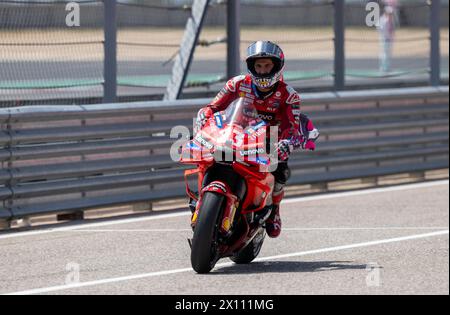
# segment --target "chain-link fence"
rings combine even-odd
[[[449,32],[448,23],[446,26],[445,24],[441,22],[441,30],[439,42],[440,42],[440,51],[441,73],[441,77],[446,78],[448,81],[449,73]],[[446,8],[446,13],[448,16],[448,8]]]
[[[17,106],[29,104],[77,104],[102,102],[104,93],[104,1],[75,1],[79,6],[79,26],[70,1],[38,1],[0,0],[0,106]],[[370,1],[346,0],[345,8],[345,76],[347,87],[362,85],[414,82],[428,83],[430,68],[430,0],[391,1],[394,8],[394,38],[387,44],[379,26],[370,23],[374,5],[378,7],[381,18],[386,8],[385,0]],[[335,70],[335,2],[330,0],[241,0],[241,58],[245,57],[245,49],[254,41],[264,39],[279,43],[285,52],[287,60],[285,80],[301,89],[334,88]],[[117,92],[120,101],[161,98],[171,74],[174,58],[178,51],[193,0],[117,0]],[[212,0],[186,83],[185,92],[216,92],[226,79],[227,65],[227,16],[226,1]],[[448,1],[442,0],[440,48],[441,56],[441,76],[448,79]],[[245,65],[242,61],[241,70],[245,74]]]
[[[190,15],[192,2],[180,1],[165,1],[159,4],[155,4],[156,1],[145,1],[133,2],[118,1],[118,76],[119,96],[132,96],[140,94],[162,93],[170,78],[174,59],[178,53],[186,22]],[[205,37],[214,37],[211,41],[200,40],[196,55],[200,57],[195,60],[187,85],[199,82],[207,83],[212,80],[217,81],[220,76],[216,67],[207,60],[216,59],[218,64],[223,64],[227,58],[221,53],[225,42],[223,30],[204,29]],[[219,56],[216,49],[203,49],[214,44],[220,44]],[[214,9],[215,1],[210,8]]]
[[[32,104],[53,100],[56,104],[60,100],[64,102],[89,102],[92,97],[100,96],[104,93],[102,87],[103,79],[103,6],[102,1],[80,1],[80,27],[78,21],[68,16],[67,3],[62,1],[0,1],[0,103],[4,106],[18,106],[26,104]]]
[[[346,31],[345,42],[347,83],[361,83],[368,82],[373,83],[391,81],[389,82],[428,81],[430,69],[430,1],[422,0],[399,1],[390,1],[380,1],[378,8],[368,5],[368,1],[354,1],[347,4],[346,17]],[[448,77],[448,42],[442,37],[441,43],[442,69],[443,75]],[[448,34],[448,6],[441,13],[441,34]],[[371,20],[367,13],[372,8],[379,10],[380,18]]]
[[[293,84],[303,86],[312,85],[316,86],[321,85],[331,86],[333,78],[333,62],[334,58],[333,3],[329,1],[292,1],[285,4],[274,1],[263,3],[255,1],[250,1],[242,4],[242,14],[249,17],[248,23],[243,19],[241,54],[245,56],[245,50],[252,42],[263,39],[274,41],[281,46],[286,56],[286,65],[285,80]],[[257,19],[264,21],[261,25],[254,24]]]

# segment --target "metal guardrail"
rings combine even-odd
[[[184,196],[183,167],[170,159],[169,150],[176,139],[170,139],[171,128],[178,125],[192,126],[192,120],[198,108],[208,103],[209,98],[169,102],[145,102],[139,103],[52,107],[47,106],[0,109],[0,161],[2,165],[0,172],[0,220],[6,221],[34,215],[55,213],[64,214],[101,207],[143,202],[152,202]],[[290,161],[293,173],[290,184],[323,183],[339,180],[448,168],[449,160],[448,132],[449,114],[449,87],[426,87],[388,90],[303,94],[303,109],[315,122],[323,134],[316,152],[299,152],[293,155]]]

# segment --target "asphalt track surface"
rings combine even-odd
[[[284,200],[282,205],[283,231],[279,239],[266,239],[258,260],[250,265],[235,265],[227,259],[221,260],[209,275],[197,275],[190,267],[190,250],[186,240],[192,234],[189,228],[189,213],[183,212],[35,230],[16,233],[0,234],[0,294],[163,294],[167,295],[202,294],[210,295],[231,294],[261,295],[284,294],[449,294],[449,181],[442,181]]]

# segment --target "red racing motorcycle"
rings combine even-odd
[[[219,259],[228,257],[237,264],[246,264],[252,262],[258,255],[265,239],[265,222],[271,213],[271,198],[274,185],[274,178],[270,170],[271,161],[270,148],[266,143],[270,130],[269,125],[259,118],[258,113],[254,105],[243,98],[239,98],[229,105],[226,110],[214,114],[201,129],[197,131],[192,139],[182,146],[180,163],[197,165],[195,169],[185,170],[186,191],[190,198],[190,207],[192,212],[191,225],[193,229],[193,238],[189,240],[191,251],[191,264],[196,273],[209,273]],[[197,189],[191,189],[189,182],[190,176],[197,176]]]

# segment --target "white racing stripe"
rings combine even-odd
[[[71,230],[65,231],[63,232],[76,233],[84,233],[82,232],[91,233],[112,233],[116,232],[121,233],[154,233],[152,232],[159,233],[164,233],[185,232],[191,232],[194,230],[190,229],[86,229],[88,230],[82,229],[79,229],[75,230]],[[441,228],[436,228],[439,229]]]
[[[440,230],[447,229],[450,227],[328,227],[316,228],[318,227],[306,228],[308,227],[303,228],[282,228],[283,232],[286,231],[361,231],[380,230],[384,231],[403,230]]]
[[[404,230],[441,230],[450,228],[448,227],[299,227],[297,228],[283,228],[283,232],[289,231],[293,232],[298,231],[362,231],[379,230],[383,231]],[[163,233],[186,232],[192,232],[192,229],[86,229],[79,229],[75,230],[69,230],[63,232],[74,233],[116,233]]]
[[[369,242],[359,243],[347,245],[321,249],[295,253],[273,256],[266,257],[260,258],[255,259],[255,262],[260,261],[264,261],[278,259],[288,258],[308,255],[315,254],[324,253],[334,251],[346,250],[356,248],[366,247],[397,242],[419,239],[437,236],[448,235],[450,230],[444,230],[430,233],[414,235],[403,237],[373,241]]]
[[[64,227],[47,229],[35,231],[21,232],[18,233],[10,232],[8,234],[0,235],[0,240],[5,239],[21,237],[29,236],[33,236],[52,233],[59,232],[73,231],[73,230],[93,228],[121,224],[137,223],[142,222],[163,219],[188,216],[192,214],[189,212],[179,212],[181,213],[167,214],[157,215],[153,215],[145,217],[124,219],[104,222],[94,223],[90,223],[78,224],[70,226]]]
[[[40,294],[65,290],[96,286],[105,284],[122,282],[127,281],[175,274],[187,272],[193,272],[192,268],[182,268],[184,269],[179,269],[156,272],[126,276],[79,283],[69,285],[65,285],[41,288],[5,294],[8,295],[25,295]],[[449,235],[449,230],[444,230],[431,233],[413,235],[402,237],[359,243],[327,248],[291,253],[280,255],[259,258],[255,259],[255,262],[259,262],[286,258],[297,257],[316,254],[338,251],[372,246],[418,239],[445,235]],[[235,265],[232,263],[222,263],[216,265],[216,268],[226,267]]]
[[[192,214],[188,211],[171,214],[153,215],[144,217],[115,220],[113,219],[110,221],[95,223],[87,223],[77,224],[66,227],[54,228],[35,231],[21,232],[16,233],[12,232],[8,232],[7,234],[0,235],[0,240],[3,239],[13,238],[38,235],[59,232],[107,226],[123,224],[143,222],[162,219],[181,217],[190,215]],[[432,187],[445,185],[449,185],[449,180],[442,180],[438,181],[404,185],[391,187],[370,189],[350,192],[334,193],[323,195],[285,199],[281,204],[286,204],[329,199],[346,197],[366,195],[374,193],[378,193],[394,191],[399,191],[412,189]]]
[[[410,190],[410,189],[427,188],[445,185],[449,185],[449,180],[440,180],[440,181],[411,184],[410,184],[381,188],[373,188],[361,190],[347,192],[335,193],[331,193],[323,195],[314,196],[306,197],[290,198],[283,201],[282,204],[287,204],[301,202],[330,199],[347,197],[358,196],[366,195],[376,193],[381,193],[388,192]]]

